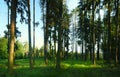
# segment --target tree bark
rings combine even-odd
[[[115,63],[117,66],[118,62],[118,54],[119,48],[118,50],[119,46],[119,40],[118,42],[119,36],[119,0],[115,0],[115,4],[116,12],[115,18],[116,16],[116,46],[115,59]]]
[[[35,64],[35,0],[33,0],[33,64]]]
[[[46,26],[44,28],[44,58],[46,66],[48,63],[48,56],[47,58],[48,52],[48,32],[49,20],[49,0],[46,0]]]
[[[84,48],[83,40],[82,38],[82,48],[81,52],[82,51],[81,56],[82,60],[84,60],[84,56],[83,49],[84,49],[83,46]],[[83,33],[82,32],[82,34],[83,34]]]
[[[108,39],[107,46],[108,44],[107,51],[108,53],[107,62],[110,63],[111,57],[111,30],[110,17],[110,5],[111,1],[108,1],[108,23],[107,21],[108,25]]]
[[[16,15],[17,1],[19,0],[12,0],[11,5],[11,20],[10,24],[11,22],[10,27],[10,40],[9,47],[10,45],[9,50],[8,66],[8,72],[11,74],[13,74],[14,64],[14,50],[15,36],[15,31],[16,19]]]
[[[10,15],[9,17],[10,9],[9,11],[10,6],[9,3],[11,2],[7,2],[8,10],[8,23],[7,27],[8,29],[8,38],[7,36],[8,40],[8,55],[9,53],[9,49],[10,37],[10,25],[9,21],[10,19]]]
[[[100,4],[99,7],[99,12],[98,23],[97,27],[98,26],[97,28],[98,30],[97,34],[98,32],[97,39],[97,60],[100,60],[100,35],[102,34],[99,33],[100,29],[99,25],[100,26],[101,26],[101,22],[100,18],[101,20],[100,13]]]
[[[61,68],[60,63],[60,57],[61,59],[60,55],[62,50],[62,33],[61,35],[62,31],[61,28],[62,30],[62,10],[63,4],[63,0],[58,0],[60,1],[59,10],[59,22],[58,26],[59,24],[58,35],[58,49],[56,57],[56,69],[60,69]]]
[[[93,64],[95,65],[96,64],[95,57],[95,31],[94,18],[94,11],[95,9],[94,0],[93,0],[92,7],[92,20],[93,32],[93,44],[92,45],[93,49],[92,47],[93,51]]]
[[[33,54],[31,44],[31,17],[30,13],[31,15],[30,8],[30,0],[28,0],[28,31],[29,35],[28,33],[29,41],[29,51],[30,63],[30,68],[33,68]]]

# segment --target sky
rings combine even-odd
[[[44,41],[43,36],[43,29],[42,28],[43,26],[41,18],[42,19],[41,9],[39,5],[39,1],[41,0],[35,0],[36,6],[35,4],[36,8],[35,14],[36,14],[35,18],[36,22],[39,22],[39,26],[37,28],[36,26],[36,30],[35,34],[36,32],[35,36],[36,34],[35,41],[36,39],[35,43],[35,46],[39,48],[43,46]],[[1,9],[0,14],[0,37],[3,37],[4,35],[4,31],[8,29],[6,28],[7,22],[7,6],[5,2],[3,1],[5,0],[0,0],[0,8],[1,6],[0,11]],[[19,23],[19,15],[17,21],[18,22],[17,25],[19,31],[21,31],[21,37],[19,37],[16,39],[22,42],[22,43],[27,42],[28,42],[28,28],[27,24],[22,23],[24,24]],[[79,0],[67,0],[67,4],[68,8],[70,11],[76,7],[77,7],[78,1]],[[33,0],[31,0],[31,27],[32,27],[33,27],[33,23],[32,18],[33,17],[32,12],[33,8],[32,7],[33,3],[32,5]],[[30,28],[32,29],[33,29],[33,28]]]

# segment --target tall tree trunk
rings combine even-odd
[[[62,12],[63,8],[62,10],[63,4],[63,0],[58,0],[60,1],[59,10],[59,22],[58,26],[59,24],[58,33],[58,49],[56,57],[56,69],[60,69],[61,68],[60,63],[60,56],[62,49],[62,35],[64,34],[61,34],[62,32],[61,28],[62,30]]]
[[[11,22],[10,29],[10,42],[9,47],[10,45],[9,49],[9,53],[8,64],[8,70],[11,75],[13,72],[14,67],[13,69],[14,65],[14,50],[15,36],[15,31],[16,19],[16,15],[17,1],[19,0],[12,0],[11,5],[11,20],[10,24]]]
[[[31,44],[31,18],[30,13],[31,15],[30,8],[30,0],[28,0],[28,30],[29,36],[28,34],[29,40],[29,51],[30,63],[30,68],[33,68],[33,54]]]
[[[45,64],[48,64],[48,56],[47,58],[48,52],[48,32],[49,20],[49,4],[50,0],[46,0],[46,24],[44,32],[44,54]]]
[[[8,10],[8,26],[7,24],[8,32],[8,55],[9,53],[9,49],[10,37],[10,25],[9,20],[10,22],[9,18],[10,20],[10,14],[9,16],[10,10],[9,11],[10,6],[9,3],[11,2],[9,1],[7,2]]]
[[[115,0],[115,4],[116,12],[115,18],[116,16],[116,46],[115,59],[115,63],[117,66],[118,62],[118,53],[119,43],[118,38],[119,40],[119,0]]]
[[[110,63],[111,57],[111,30],[110,17],[110,7],[111,1],[108,1],[108,42],[107,43],[108,47],[107,48],[108,56],[107,61],[108,59],[108,63]]]
[[[92,38],[93,40],[92,33],[92,25],[90,25],[90,32],[89,30],[90,34],[90,39],[89,37],[90,41],[90,47],[89,49],[90,53],[90,59],[92,62],[93,57],[92,54]]]
[[[118,62],[120,65],[120,42],[119,44],[120,40],[120,35],[118,35],[118,44],[117,42],[118,46]],[[119,26],[120,22],[120,17],[118,16],[118,33],[120,30],[120,24]],[[119,16],[120,14],[120,8],[118,8],[118,14]],[[118,7],[120,6],[119,2],[117,6]],[[120,0],[117,1],[120,2]]]
[[[85,61],[89,60],[88,59],[88,52],[87,47],[87,43],[85,41]]]
[[[99,49],[100,45],[98,40],[97,45],[97,60],[101,59],[100,58],[99,55],[99,51],[100,47]]]
[[[93,64],[95,65],[96,64],[95,59],[95,31],[94,18],[94,11],[95,9],[94,0],[93,0],[92,7],[92,20],[93,32],[93,43],[92,48],[93,46],[92,50],[93,48]]]
[[[52,27],[50,27],[49,30],[49,39],[50,37],[49,42],[49,49],[51,57],[53,56],[52,43]]]
[[[80,21],[80,25],[79,25],[81,28],[80,27],[81,31],[81,43],[82,41],[81,46],[82,44],[81,52],[82,50],[81,55],[81,59],[84,60],[84,55],[83,51],[84,47],[84,42],[83,38],[84,40],[83,36],[84,38],[83,29],[83,12],[81,11],[83,11],[81,7],[80,8],[80,13],[79,11],[80,14],[79,19],[80,17],[79,23]],[[81,5],[79,6],[83,6],[83,0],[80,0]]]
[[[56,36],[56,26],[54,26],[54,37],[53,35],[54,39],[54,56],[55,54],[54,59],[54,63],[55,61],[56,57],[55,59],[56,53],[56,39],[57,41]]]
[[[84,49],[83,46],[84,48],[83,40],[82,38],[82,51],[81,56],[83,61],[84,60],[84,56],[83,49]],[[82,34],[83,34],[83,33],[82,32]]]
[[[66,54],[67,59],[68,58],[69,46],[69,37],[68,35],[67,37],[67,45],[66,50],[67,48]],[[69,35],[69,30],[68,28],[67,33]]]
[[[100,35],[99,30],[100,32],[100,27],[98,26],[101,26],[101,22],[100,11],[100,4],[99,7],[99,15],[98,19],[98,23],[97,27],[98,25],[97,30],[98,28],[97,32],[98,30],[97,34],[98,32],[97,39],[98,39],[97,42],[97,60],[99,60],[100,59],[99,54],[100,56],[99,52],[100,53],[99,49],[100,51]],[[99,1],[100,1],[101,0],[99,0]]]
[[[35,0],[33,0],[33,64],[35,64]]]
[[[87,17],[86,19],[87,13],[87,8],[85,8],[84,15],[84,27],[85,33],[84,37],[85,41],[85,62],[88,58],[88,54],[87,45],[87,41],[88,37],[86,36],[88,35],[87,32],[87,26],[88,24],[86,22]]]

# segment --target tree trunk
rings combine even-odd
[[[95,65],[96,64],[95,57],[95,31],[94,18],[94,11],[95,9],[94,0],[93,0],[92,7],[92,20],[93,32],[93,43],[92,48],[93,46],[92,50],[93,48],[93,64]]]
[[[11,2],[7,2],[8,10],[8,26],[7,24],[8,32],[8,55],[9,53],[9,49],[10,37],[10,25],[9,21],[10,17],[9,12],[10,14],[10,9],[9,11],[10,6],[9,3]]]
[[[119,40],[118,42],[119,36],[119,0],[115,0],[116,4],[115,2],[116,6],[115,4],[116,12],[115,18],[116,16],[116,22],[115,20],[116,24],[116,46],[115,59],[115,63],[117,66],[118,62],[118,53],[119,49],[118,51],[119,45]]]
[[[63,4],[63,0],[58,0],[60,1],[59,10],[59,22],[58,26],[59,24],[58,33],[58,49],[56,57],[56,69],[60,69],[61,68],[60,63],[60,56],[62,49],[62,35],[64,34],[61,34],[62,32],[61,28],[62,30],[62,12],[63,8],[62,10]]]
[[[35,64],[35,0],[33,0],[33,64]]]
[[[82,52],[81,55],[83,61],[84,59],[83,47],[84,47],[83,40],[82,41]],[[82,34],[83,34],[83,33],[82,32]]]
[[[120,35],[118,35],[118,62],[120,65],[120,42],[119,44],[120,39]],[[120,16],[119,18],[120,14],[120,9],[119,7],[118,10],[118,24],[120,24]],[[118,32],[120,29],[120,25],[118,25]],[[120,4],[118,4],[118,7],[120,6]],[[120,0],[118,0],[119,1],[120,3]]]
[[[29,51],[30,63],[30,68],[33,68],[33,54],[31,44],[31,18],[30,13],[31,15],[30,10],[30,0],[28,0],[28,30],[29,36],[28,34],[29,40]]]
[[[110,3],[112,2],[108,1],[108,39],[107,46],[108,44],[107,51],[108,53],[107,62],[110,63],[111,57],[111,30],[110,17]]]
[[[49,0],[46,0],[46,26],[44,28],[44,56],[46,66],[48,63],[48,56],[47,58],[48,52],[48,32],[49,20]]]
[[[56,54],[56,39],[57,41],[56,36],[56,26],[54,26],[54,37],[53,35],[54,39],[54,56],[55,54],[54,58],[54,62],[56,62],[56,59],[55,61],[56,58],[55,59]]]
[[[85,60],[86,62],[88,58],[87,55],[86,45],[86,41],[85,44]]]
[[[99,60],[100,59],[99,54],[99,42],[98,40],[97,47],[97,60]]]
[[[98,28],[97,32],[98,30],[97,34],[98,32],[97,39],[97,60],[101,59],[100,58],[99,56],[100,50],[99,52],[100,48],[100,35],[99,30],[100,32],[100,27],[98,26],[101,26],[101,22],[100,18],[101,20],[100,13],[100,5],[99,7],[99,14],[98,23],[97,27],[98,25],[97,30]]]
[[[11,74],[13,74],[14,64],[14,50],[15,36],[15,32],[16,18],[16,13],[17,1],[19,0],[12,0],[11,5],[11,19],[10,32],[10,42],[9,47],[10,45],[9,49],[9,53],[8,64],[8,72]]]
[[[84,36],[85,40],[85,61],[89,60],[88,59],[88,53],[87,44],[88,42],[87,41],[88,37],[86,36],[88,36],[87,31],[87,27],[88,23],[86,23],[87,17],[86,19],[87,13],[87,8],[85,8],[84,15],[84,24],[85,28],[84,26],[85,34]]]
[[[90,49],[89,47],[90,55],[90,60],[92,61],[93,58],[92,53],[92,37],[93,39],[92,34],[92,25],[90,25],[90,39],[89,37],[90,41]]]
[[[50,27],[49,30],[49,39],[50,37],[49,42],[49,48],[50,55],[51,59],[53,55],[52,44],[52,27]]]
[[[67,36],[67,45],[66,50],[67,48],[66,54],[67,59],[68,58],[69,46],[69,36]],[[67,34],[69,35],[69,30],[67,30]]]

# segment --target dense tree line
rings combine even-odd
[[[49,57],[51,54],[51,57],[55,55],[56,57],[56,68],[60,68],[60,57],[65,57],[65,54],[66,56],[69,50],[69,46],[68,48],[69,42],[69,16],[67,7],[65,3],[64,4],[62,0],[41,0],[42,9],[43,13],[43,21],[44,27],[43,25],[44,31],[44,51],[45,63],[47,64],[48,55]],[[56,47],[58,43],[58,47],[56,49]]]
[[[120,0],[80,0],[79,2],[79,6],[71,12],[71,14],[68,13],[68,9],[66,4],[66,0],[40,0],[40,7],[42,11],[43,28],[44,34],[44,60],[46,65],[48,64],[48,60],[54,60],[56,65],[56,68],[59,69],[61,68],[61,60],[67,59],[71,57],[72,57],[72,59],[76,58],[77,59],[81,59],[87,61],[87,60],[91,60],[93,64],[96,64],[96,60],[100,60],[100,55],[103,55],[103,59],[106,63],[110,64],[114,63],[116,66],[120,61],[120,43],[119,45],[120,39],[120,32],[119,27],[120,23],[120,15],[119,11],[120,7]],[[21,55],[19,54],[23,51],[22,49],[22,45],[20,45],[18,41],[15,41],[16,37],[19,36],[20,33],[17,27],[16,28],[16,24],[17,12],[21,17],[20,22],[22,23],[24,22],[28,24],[28,28],[29,46],[29,50],[30,68],[34,67],[35,48],[35,44],[33,44],[33,49],[31,43],[32,42],[31,37],[31,17],[30,0],[5,0],[7,4],[8,8],[8,22],[7,26],[8,30],[4,32],[7,39],[3,38],[0,38],[0,41],[2,40],[4,41],[2,43],[0,42],[0,48],[0,52],[3,51],[3,53],[0,53],[0,58],[8,58],[8,69],[9,73],[13,73],[14,61],[15,56],[14,54],[16,50],[16,55]],[[34,5],[33,6],[34,11],[33,16],[34,20],[33,25],[34,25],[33,30],[33,40],[35,43],[35,24],[39,25],[35,21],[35,0],[33,0]],[[78,45],[80,46],[81,50],[80,49],[78,54]],[[71,53],[70,50],[70,45],[72,45]],[[102,17],[101,10],[104,15]],[[8,51],[8,57],[6,56],[7,54]],[[70,21],[73,19],[75,21]],[[9,15],[10,12],[10,17]],[[26,14],[27,16],[24,15]]]
[[[119,59],[119,43],[118,45],[119,39],[119,24],[120,26],[119,20],[120,22],[119,15],[119,5],[120,1],[118,0],[93,0],[80,0],[78,8],[79,8],[79,27],[77,33],[78,31],[78,36],[80,43],[81,41],[82,49],[82,53],[83,51],[83,46],[85,49],[85,54],[86,56],[89,52],[90,54],[90,59],[93,60],[93,64],[95,64],[95,60],[96,58],[95,56],[97,56],[97,60],[101,59],[99,57],[100,51],[100,49],[102,54],[103,52],[103,58],[107,63],[111,63],[111,61],[114,61],[116,65],[117,64]],[[100,11],[102,11],[101,10],[105,12],[101,12],[104,14],[102,18]],[[95,55],[95,50],[97,54],[98,55]],[[85,59],[86,61],[86,57],[85,55]]]

